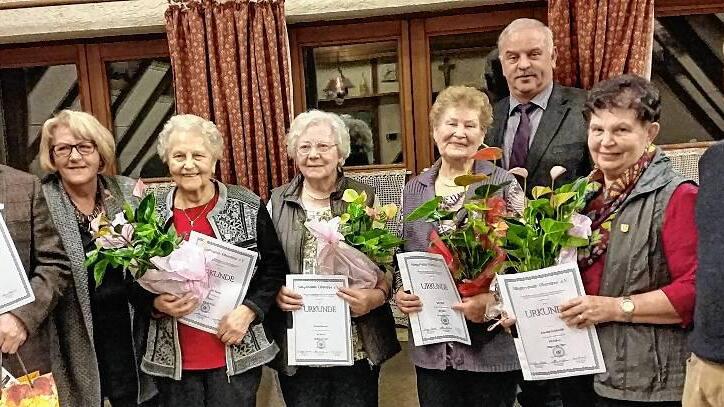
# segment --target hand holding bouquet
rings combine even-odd
[[[506,203],[502,197],[494,195],[508,184],[483,184],[476,188],[472,197],[458,211],[449,211],[441,208],[442,197],[438,196],[418,207],[407,216],[406,221],[424,220],[439,225],[445,222],[452,224],[448,227],[433,229],[430,236],[430,252],[442,255],[457,284],[458,290],[463,297],[469,297],[488,291],[491,282],[505,260],[505,254],[502,248],[503,239],[506,235],[507,225],[504,218],[508,215]],[[464,187],[466,195],[471,185],[485,181],[489,177],[484,174],[466,174],[455,178],[455,184]],[[493,146],[478,150],[472,159],[494,161],[501,158],[502,150]]]
[[[396,215],[397,207],[393,204],[371,208],[364,206],[367,199],[366,193],[358,193],[350,188],[343,193],[343,199],[348,205],[345,213],[328,221],[311,221],[304,224],[318,241],[317,260],[318,270],[323,274],[340,274],[348,276],[351,288],[373,288],[383,276],[382,270],[391,267],[395,250],[402,245],[402,240],[384,228],[385,222]]]
[[[206,271],[204,249],[183,242],[172,227],[164,232],[164,225],[155,212],[156,200],[154,194],[149,194],[140,201],[138,208],[134,210],[128,203],[124,203],[123,211],[117,214],[111,222],[104,213],[91,222],[91,229],[97,247],[88,254],[85,262],[86,267],[92,267],[96,286],[101,284],[108,268],[122,268],[123,273],[130,272],[135,280],[147,290],[158,294],[167,293],[180,297],[189,292],[198,298],[205,298],[208,292],[208,275]]]

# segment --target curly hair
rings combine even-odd
[[[466,108],[478,111],[479,122],[481,130],[487,130],[493,122],[493,109],[486,94],[472,87],[466,86],[450,86],[439,93],[429,113],[430,126],[433,131],[438,126],[441,119],[447,109],[452,108]]]
[[[166,122],[158,137],[157,146],[157,153],[163,162],[167,164],[169,149],[169,144],[170,136],[176,132],[181,131],[190,131],[197,132],[204,140],[205,146],[213,158],[217,161],[223,157],[223,139],[220,132],[214,123],[201,117],[190,114],[174,115]]]
[[[608,110],[616,108],[634,110],[637,119],[645,123],[657,122],[660,118],[661,112],[661,100],[659,90],[648,80],[637,75],[625,74],[602,81],[596,84],[589,92],[587,100],[584,106],[583,113],[586,120],[590,121],[591,115],[597,110]]]

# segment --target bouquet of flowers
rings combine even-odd
[[[165,293],[181,296],[190,291],[198,298],[205,298],[208,291],[208,275],[206,271],[206,261],[203,249],[192,244],[184,243],[172,227],[166,231],[162,222],[155,213],[156,201],[154,194],[149,194],[142,199],[135,211],[128,203],[124,203],[122,212],[117,214],[111,222],[104,213],[91,222],[91,229],[97,247],[88,254],[85,263],[86,267],[92,267],[96,286],[102,283],[107,269],[121,267],[124,273],[130,272],[134,279],[145,289],[158,294]]]
[[[584,209],[586,202],[586,195],[590,188],[587,178],[582,178],[553,189],[554,181],[566,171],[564,167],[556,166],[551,169],[551,187],[537,186],[531,190],[532,199],[526,200],[523,216],[519,219],[507,218],[508,231],[504,247],[508,257],[507,265],[517,272],[523,272],[545,268],[553,265],[576,261],[576,251],[578,247],[588,246],[591,235],[591,219],[579,213]],[[522,169],[512,169],[511,172],[524,177],[528,174]]]
[[[382,206],[366,207],[367,195],[351,189],[344,190],[342,199],[348,204],[345,213],[328,221],[309,221],[305,225],[318,241],[317,264],[321,274],[340,274],[348,276],[352,288],[373,288],[383,276],[383,270],[391,268],[395,252],[404,242],[385,228],[385,223],[397,215],[397,207],[393,204]]]
[[[41,376],[37,371],[24,376],[20,377],[3,387],[0,396],[0,407],[59,407],[58,393],[54,379],[51,373],[46,374]]]
[[[504,217],[508,215],[504,198],[494,195],[509,183],[482,185],[476,188],[474,196],[457,211],[444,210],[440,206],[442,198],[438,196],[416,208],[406,217],[406,221],[424,220],[439,225],[447,222],[449,227],[435,229],[431,232],[429,252],[442,255],[457,284],[458,291],[464,298],[488,291],[491,282],[505,261],[506,255],[501,247],[508,228]],[[464,187],[466,195],[470,186],[488,179],[485,174],[468,174],[457,177],[454,181],[456,185]],[[487,147],[478,151],[472,158],[476,160],[496,161],[502,157],[502,150],[494,147]]]

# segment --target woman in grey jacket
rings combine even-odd
[[[132,192],[135,183],[128,178],[103,175],[115,172],[115,147],[113,135],[88,113],[65,110],[44,123],[40,146],[40,162],[43,169],[51,173],[43,179],[42,186],[52,217],[71,262],[74,284],[59,301],[51,321],[50,346],[52,368],[57,383],[61,406],[101,406],[104,398],[108,398],[113,407],[150,406],[156,402],[148,402],[156,392],[152,379],[140,372],[138,363],[143,350],[152,297],[119,270],[107,273],[102,285],[96,286],[92,271],[84,267],[85,253],[95,248],[89,227],[91,220],[103,213],[111,219],[121,211],[124,202],[135,202]]]
[[[274,335],[282,349],[273,366],[279,371],[279,381],[287,406],[323,407],[327,406],[368,407],[377,406],[380,365],[399,351],[392,313],[387,301],[390,291],[389,283],[384,278],[373,288],[343,288],[337,294],[349,303],[352,314],[352,342],[355,363],[351,366],[287,366],[286,316],[290,312],[301,308],[303,297],[286,287],[281,288],[276,297],[276,306],[271,316]],[[346,203],[341,199],[345,189],[355,189],[358,193],[365,192],[368,198],[367,205],[371,206],[374,200],[374,189],[345,177],[340,169],[350,152],[350,137],[344,122],[335,114],[313,110],[299,115],[292,121],[287,139],[288,153],[293,157],[300,172],[291,182],[274,190],[269,205],[274,226],[280,236],[291,274],[315,274],[317,270],[317,241],[305,228],[304,223],[309,220],[328,220],[346,211]]]

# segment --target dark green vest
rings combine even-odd
[[[671,279],[663,249],[661,232],[665,210],[674,191],[680,184],[693,181],[683,177],[674,171],[668,158],[659,150],[618,213],[612,225],[609,243],[599,295],[615,297],[644,293],[656,290],[670,283]],[[689,355],[686,344],[688,330],[676,325],[608,323],[596,325],[607,371],[595,377],[595,389],[598,394],[609,398],[636,401],[676,401],[681,400],[685,375],[686,360]]]

